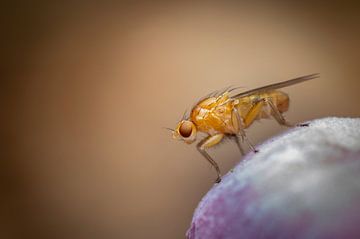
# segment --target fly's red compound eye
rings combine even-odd
[[[193,125],[192,123],[188,121],[184,121],[181,125],[179,129],[179,134],[184,138],[189,138],[187,137],[191,136],[192,132],[192,125]]]

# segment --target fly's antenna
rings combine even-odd
[[[167,127],[163,127],[163,129],[164,129],[174,132],[175,130]]]

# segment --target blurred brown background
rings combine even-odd
[[[360,113],[359,100],[360,76],[360,11],[356,4],[338,2],[326,3],[290,3],[283,1],[249,3],[232,1],[217,3],[209,2],[186,2],[170,3],[66,4],[51,2],[14,3],[1,8],[1,57],[2,153],[0,170],[2,190],[0,201],[0,238],[183,238],[197,204],[213,183],[215,173],[194,147],[172,140],[170,133],[161,127],[174,127],[184,112],[200,97],[214,90],[231,85],[251,88],[311,73],[321,73],[321,78],[285,89],[292,98],[290,111],[286,114],[291,123],[329,116],[359,117]],[[240,160],[240,156],[235,145],[229,143],[211,152],[225,173]],[[251,140],[258,143],[284,130],[273,121],[262,121],[247,131]]]

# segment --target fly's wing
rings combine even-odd
[[[244,97],[255,94],[267,92],[268,91],[282,88],[296,84],[319,77],[319,74],[317,73],[315,74],[313,74],[304,76],[289,80],[277,83],[272,84],[254,89],[237,94],[238,95],[231,96],[231,98],[239,98]]]

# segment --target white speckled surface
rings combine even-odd
[[[258,147],[260,152],[255,154],[251,153],[235,167],[232,173],[228,173],[220,184],[213,187],[202,200],[196,210],[191,227],[187,234],[188,238],[339,238],[360,238],[360,230],[355,222],[360,222],[360,119],[348,118],[325,118],[311,121],[309,127],[302,127],[291,129],[283,134],[270,139]]]

